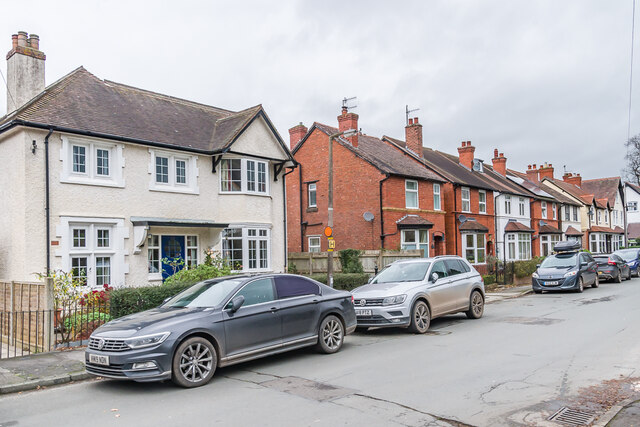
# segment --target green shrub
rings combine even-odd
[[[532,259],[525,261],[514,261],[514,268],[516,277],[521,278],[529,276],[536,270],[538,264],[540,264],[545,257],[536,257]]]
[[[172,285],[192,285],[201,281],[217,277],[226,276],[231,274],[231,268],[228,263],[222,262],[215,262],[212,264],[201,264],[194,268],[188,269],[182,269],[166,279],[163,286]]]
[[[363,273],[363,268],[362,264],[360,260],[360,255],[362,251],[354,249],[347,249],[339,251],[339,257],[341,262],[342,268],[342,273]]]
[[[496,282],[496,276],[493,274],[488,274],[482,276],[484,284],[487,285],[492,284]]]
[[[94,330],[97,325],[94,322],[101,324],[105,323],[111,320],[110,314],[97,311],[91,311],[93,312],[80,313],[76,313],[64,318],[63,323],[65,330],[75,333],[79,333],[86,329]]]
[[[370,276],[365,273],[334,273],[333,277],[334,281],[334,288],[344,290],[350,291],[360,286],[367,284]],[[315,274],[308,276],[313,279],[325,284],[327,283],[327,276],[326,272],[321,274]]]
[[[119,288],[112,290],[110,298],[110,314],[115,319],[130,314],[154,308],[160,305],[166,298],[171,297],[177,294],[190,286],[190,283],[165,284],[163,285],[136,287]]]

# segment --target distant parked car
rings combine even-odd
[[[485,297],[482,276],[464,259],[457,256],[441,256],[416,260],[397,261],[389,265],[371,280],[368,284],[353,290],[358,329],[365,329],[371,327],[407,327],[411,333],[425,333],[429,328],[431,319],[448,314],[465,312],[468,318],[477,319],[483,315]]]
[[[177,384],[184,387],[194,387],[206,384],[212,377],[217,368],[315,344],[320,353],[335,353],[342,347],[345,335],[356,329],[356,321],[351,293],[333,289],[313,280],[295,275],[269,274],[224,277],[200,282],[172,298],[157,308],[111,321],[95,330],[91,336],[85,357],[86,370],[91,374],[106,377],[139,381],[157,381],[171,378]]]
[[[631,269],[621,257],[615,254],[599,254],[593,256],[598,265],[598,274],[601,280],[611,280],[619,284],[623,279],[630,280],[631,278]]]
[[[534,292],[539,294],[545,291],[559,291],[574,290],[582,293],[586,285],[596,288],[599,286],[599,280],[596,263],[592,256],[586,252],[579,252],[581,245],[577,242],[559,242],[554,249],[555,253],[545,258],[532,275],[532,287]]]
[[[622,258],[626,262],[630,269],[633,276],[640,277],[640,249],[636,248],[626,249],[615,251],[614,253]]]

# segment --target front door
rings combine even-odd
[[[161,241],[162,277],[163,281],[170,276],[181,270],[185,264],[185,236],[162,236]]]

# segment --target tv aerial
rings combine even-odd
[[[409,123],[409,115],[414,112],[420,110],[419,108],[413,109],[410,110],[407,104],[406,106],[405,112],[406,118],[406,125],[410,124]]]
[[[348,111],[349,110],[357,107],[357,105],[348,105],[349,102],[357,99],[357,97],[351,97],[349,98],[345,97],[342,101],[342,108],[347,110]]]

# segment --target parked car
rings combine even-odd
[[[94,331],[90,338],[85,357],[86,370],[91,374],[105,377],[143,381],[155,381],[171,379],[181,387],[194,387],[206,384],[212,377],[217,368],[315,344],[320,353],[335,353],[342,347],[345,336],[356,329],[356,320],[351,293],[333,289],[303,276],[280,274],[224,277],[201,282],[176,295],[157,308],[117,319],[107,323]]]
[[[640,249],[636,248],[626,249],[615,251],[614,253],[622,258],[627,264],[631,270],[631,274],[637,277],[640,277]]]
[[[457,256],[438,256],[438,257],[415,260],[396,261],[385,268],[367,284],[353,290],[358,328],[363,329],[371,327],[407,327],[412,333],[425,333],[429,328],[431,319],[448,314],[463,312],[470,318],[477,319],[483,315],[485,298],[484,285],[481,275],[464,259]]]
[[[534,292],[539,294],[545,291],[559,291],[574,290],[578,292],[583,292],[584,288],[589,285],[595,288],[599,287],[599,280],[597,268],[597,264],[592,256],[586,252],[579,252],[580,248],[580,242],[560,242],[554,248],[555,254],[550,255],[545,258],[532,275],[532,287]]]
[[[601,280],[610,280],[619,283],[624,279],[631,280],[631,271],[625,260],[624,260],[619,256],[615,254],[599,254],[593,256],[598,265],[598,274]]]

